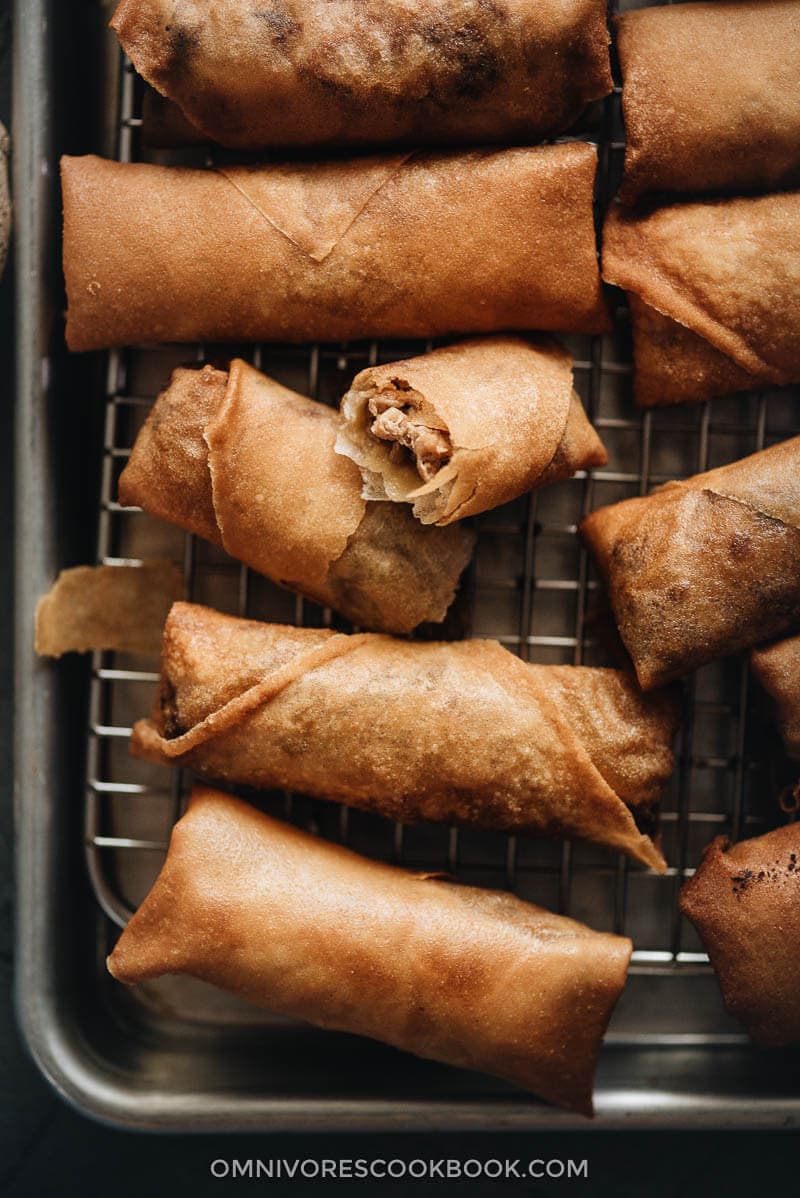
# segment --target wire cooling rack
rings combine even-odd
[[[648,975],[651,1001],[669,1014],[656,1032],[632,1015],[626,1034],[646,1043],[738,1040],[713,989],[709,1010],[700,1012],[686,985],[686,976],[709,972],[706,955],[677,908],[678,891],[710,839],[720,833],[753,835],[778,819],[776,754],[781,753],[759,696],[751,694],[746,661],[734,658],[705,668],[685,683],[685,714],[674,780],[661,812],[667,875],[657,876],[594,847],[427,826],[403,827],[342,806],[285,794],[262,796],[265,809],[371,855],[418,868],[447,869],[467,883],[512,888],[519,896],[634,939],[633,973]],[[575,357],[575,384],[610,453],[609,466],[518,500],[479,519],[477,556],[457,602],[461,621],[473,635],[495,638],[527,660],[545,663],[614,664],[592,633],[599,592],[590,562],[575,533],[579,520],[592,509],[740,457],[800,431],[797,393],[785,390],[637,414],[630,399],[631,354],[625,298],[619,294],[613,335],[565,338]],[[221,551],[117,502],[117,481],[152,400],[180,362],[223,361],[235,351],[294,389],[334,405],[363,366],[430,349],[425,343],[375,343],[304,347],[163,347],[110,353],[107,366],[104,450],[98,533],[98,562],[110,564],[166,556],[182,564],[187,597],[234,614],[282,622],[326,625],[337,619],[331,613],[281,590],[227,558]],[[126,748],[132,720],[149,712],[156,690],[158,662],[99,652],[93,660],[88,736],[85,833],[88,868],[110,942],[149,888],[163,860],[171,826],[182,810],[189,780],[183,774],[132,760]],[[598,219],[616,189],[624,149],[618,87],[584,134],[599,144]],[[126,59],[119,73],[118,157],[124,162],[140,158],[141,85]],[[182,1014],[228,1019],[224,1003],[209,1013],[199,991],[182,1004]]]

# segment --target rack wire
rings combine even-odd
[[[734,659],[708,666],[687,681],[676,773],[661,814],[668,873],[660,877],[590,846],[427,827],[404,827],[337,805],[286,794],[262,796],[265,809],[372,855],[415,867],[444,868],[472,884],[503,886],[543,905],[634,938],[633,971],[656,978],[658,999],[670,1008],[686,975],[709,971],[707,957],[677,908],[678,891],[714,834],[753,834],[777,819],[773,748],[759,700],[750,694],[746,661]],[[575,356],[575,384],[610,453],[609,466],[543,490],[478,519],[478,549],[460,601],[475,635],[494,637],[528,661],[611,665],[600,642],[591,635],[599,585],[575,530],[591,509],[736,458],[800,431],[796,394],[785,390],[636,414],[630,399],[631,362],[627,311],[620,296],[613,335],[565,339]],[[163,859],[171,826],[183,810],[188,780],[183,774],[136,762],[126,753],[131,722],[149,710],[157,682],[157,662],[98,652],[93,657],[87,751],[85,838],[88,872],[111,939],[149,888]],[[98,562],[108,564],[168,556],[182,564],[187,597],[238,614],[284,622],[330,624],[332,613],[279,590],[207,545],[117,503],[116,483],[150,404],[176,364],[224,357],[219,347],[182,347],[113,351],[107,364],[104,449],[98,528]],[[247,351],[253,364],[308,395],[334,404],[363,366],[426,350],[429,344],[371,344],[300,347],[256,346]],[[624,147],[617,87],[588,133],[600,148],[598,219],[616,190]],[[126,59],[120,71],[117,153],[122,162],[139,158],[141,85]],[[695,1026],[686,1003],[680,1021],[669,1034],[641,1034],[646,1043],[736,1040],[720,1008],[719,1027]]]

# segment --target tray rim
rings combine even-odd
[[[33,601],[50,582],[57,556],[51,508],[54,499],[44,488],[48,381],[44,292],[55,174],[52,83],[47,71],[53,38],[49,0],[14,0],[13,162],[16,250],[15,558],[15,632],[14,801],[16,863],[16,916],[15,1000],[19,1027],[34,1061],[58,1094],[83,1114],[112,1127],[156,1131],[330,1131],[602,1130],[614,1128],[796,1128],[800,1120],[800,1099],[701,1092],[687,1085],[685,1091],[607,1087],[597,1089],[598,1118],[593,1122],[523,1099],[511,1101],[304,1098],[209,1092],[138,1092],[87,1043],[59,1000],[49,907],[58,901],[53,882],[62,845],[54,833],[71,780],[65,776],[56,733],[59,699],[52,666],[33,656]],[[719,1049],[695,1048],[687,1055],[700,1061]]]

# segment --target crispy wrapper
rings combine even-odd
[[[96,650],[115,650],[136,653],[157,653],[161,645],[164,624],[172,604],[184,594],[182,574],[169,562],[154,561],[135,566],[118,565],[94,567],[82,566],[62,571],[50,591],[38,601],[35,620],[35,650],[39,655],[57,658],[68,652],[86,652]]]
[[[800,185],[800,10],[794,0],[747,0],[715,3],[688,3],[628,11],[616,19],[617,46],[623,78],[622,102],[626,131],[625,172],[619,197],[629,203],[651,193],[745,192]]]
[[[800,276],[800,190],[781,194],[670,205],[642,215],[614,204],[606,217],[603,241],[603,271],[606,281],[627,289],[631,303],[635,363],[634,396],[642,407],[704,400],[750,388],[800,382],[800,306],[796,302]]]
[[[143,342],[196,341],[302,341],[494,331],[512,328],[595,332],[609,327],[597,262],[592,204],[597,150],[584,142],[545,147],[443,154],[423,153],[196,170],[109,162],[92,156],[63,159],[64,263],[68,296],[67,340],[72,349],[85,350]]]
[[[189,973],[281,1015],[303,1019],[321,1027],[368,1036],[425,1058],[497,1075],[566,1108],[591,1116],[593,1080],[602,1039],[625,981],[632,947],[629,939],[597,931],[504,893],[469,887],[375,862],[266,816],[233,797],[205,787],[195,787],[187,813],[173,830],[168,856],[155,885],[123,933],[107,963],[113,977],[130,984],[169,973]]]
[[[615,670],[527,665],[495,642],[413,643],[370,634],[349,637],[326,630],[275,626],[229,617],[195,605],[175,604],[164,632],[161,693],[152,720],[137,722],[131,743],[134,754],[163,764],[186,765],[208,779],[263,788],[286,788],[368,809],[405,823],[424,820],[596,841],[663,871],[664,863],[656,838],[658,804],[673,767],[671,743],[680,715],[674,694],[643,698],[631,679]]]
[[[179,106],[164,97],[152,87],[145,87],[142,103],[142,139],[145,146],[155,149],[168,149],[206,144],[207,140],[199,130],[187,120]]]
[[[781,1046],[800,1041],[800,823],[792,823],[757,838],[743,841],[730,848],[726,837],[717,837],[706,849],[699,869],[685,884],[680,895],[680,909],[696,927],[719,980],[728,1012],[745,1026],[752,1039],[761,1046]]]
[[[415,516],[425,524],[446,525],[505,503],[533,488],[570,477],[577,470],[607,463],[607,455],[574,390],[571,355],[557,342],[547,337],[530,341],[506,336],[463,342],[408,360],[368,368],[359,374],[342,402],[343,423],[335,448],[356,462],[362,472],[365,498],[410,503]]]
[[[443,143],[447,144],[538,141],[565,130],[590,102],[611,92],[605,0],[414,0],[221,0],[210,7],[207,0],[121,0],[111,24],[140,74],[181,108],[186,118],[210,139],[235,149]]]
[[[794,760],[800,761],[800,636],[795,636],[754,651],[751,656],[751,667],[760,684],[773,700],[780,730],[789,756]]]
[[[474,534],[467,529],[424,530],[406,509],[364,502],[358,468],[333,451],[339,420],[336,411],[293,392],[236,359],[228,371],[177,369],[167,390],[160,395],[136,442],[119,484],[120,501],[172,522],[211,541],[271,580],[341,612],[355,623],[384,631],[409,632],[421,622],[443,620],[474,547]]]
[[[632,499],[592,512],[580,527],[603,576],[620,632],[644,690],[660,686],[710,661],[753,646],[790,628],[800,620],[800,440],[799,436],[734,463],[679,482],[670,482],[647,497]]]

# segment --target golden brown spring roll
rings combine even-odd
[[[650,406],[699,401],[748,389],[800,382],[800,305],[796,302],[800,272],[800,190],[781,194],[670,205],[642,215],[613,204],[604,225],[603,270],[605,280],[628,290],[631,304],[635,363],[634,396],[639,405]]]
[[[475,534],[465,529],[423,529],[407,509],[395,505],[366,503],[361,496],[361,478],[354,464],[333,451],[339,420],[337,412],[287,389],[237,359],[226,373],[207,366],[201,370],[179,369],[156,402],[136,442],[119,484],[119,500],[201,535],[278,584],[337,610],[355,623],[384,631],[409,632],[421,622],[443,620],[473,548]]]
[[[788,756],[794,760],[800,760],[800,636],[795,636],[754,651],[751,657],[751,667],[760,684],[773,700],[780,729]]]
[[[196,170],[109,162],[92,156],[63,159],[64,261],[68,298],[67,338],[71,349],[86,350],[133,343],[179,341],[301,341],[544,328],[582,332],[602,331],[608,321],[598,270],[592,205],[597,148],[582,142],[545,147],[442,154],[413,153],[379,157]]]
[[[414,0],[229,0],[217,2],[210,13],[207,0],[121,0],[111,24],[140,74],[161,92],[178,103],[186,117],[210,139],[236,149],[444,143],[448,144],[537,141],[565,130],[590,102],[611,92],[605,0]]]
[[[343,420],[335,448],[360,466],[366,498],[411,503],[414,515],[425,524],[445,525],[510,501],[530,489],[570,477],[577,470],[607,463],[607,455],[574,390],[571,355],[550,337],[533,340],[497,336],[460,343],[411,359],[362,370],[341,403]]]
[[[597,931],[503,893],[471,887],[375,862],[266,816],[231,796],[196,786],[187,813],[173,830],[168,856],[155,885],[129,923],[108,960],[110,974],[129,985],[166,974],[188,974],[221,987],[277,1014],[302,1019],[324,1028],[364,1035],[426,1058],[497,1075],[566,1108],[591,1116],[593,1080],[602,1039],[625,981],[632,947],[629,939]]]
[[[783,632],[800,620],[800,436],[738,461],[680,482],[670,482],[647,497],[635,498],[595,511],[584,520],[580,528],[603,576],[620,633],[644,690],[660,686],[712,660],[751,647]]]
[[[131,743],[134,754],[159,763],[188,766],[207,779],[262,788],[286,788],[368,809],[405,823],[424,820],[590,840],[625,853],[661,871],[665,867],[656,839],[658,804],[673,767],[671,742],[680,715],[674,694],[643,698],[630,677],[615,670],[528,665],[494,642],[413,643],[370,634],[347,636],[324,630],[270,625],[229,617],[193,604],[176,603],[165,626],[161,692],[152,719],[137,722]]]
[[[622,100],[626,131],[625,172],[619,197],[629,203],[648,193],[677,193],[740,192],[795,186],[800,182],[800,14],[796,0],[715,0],[711,3],[689,3],[645,8],[625,13],[616,19],[617,45],[623,79]]]
[[[680,908],[697,929],[719,980],[728,1012],[744,1024],[753,1041],[762,1046],[783,1046],[800,1040],[800,823],[792,823],[757,838],[743,841],[730,848],[726,837],[717,837],[707,848],[697,872],[685,883],[680,896]]]

